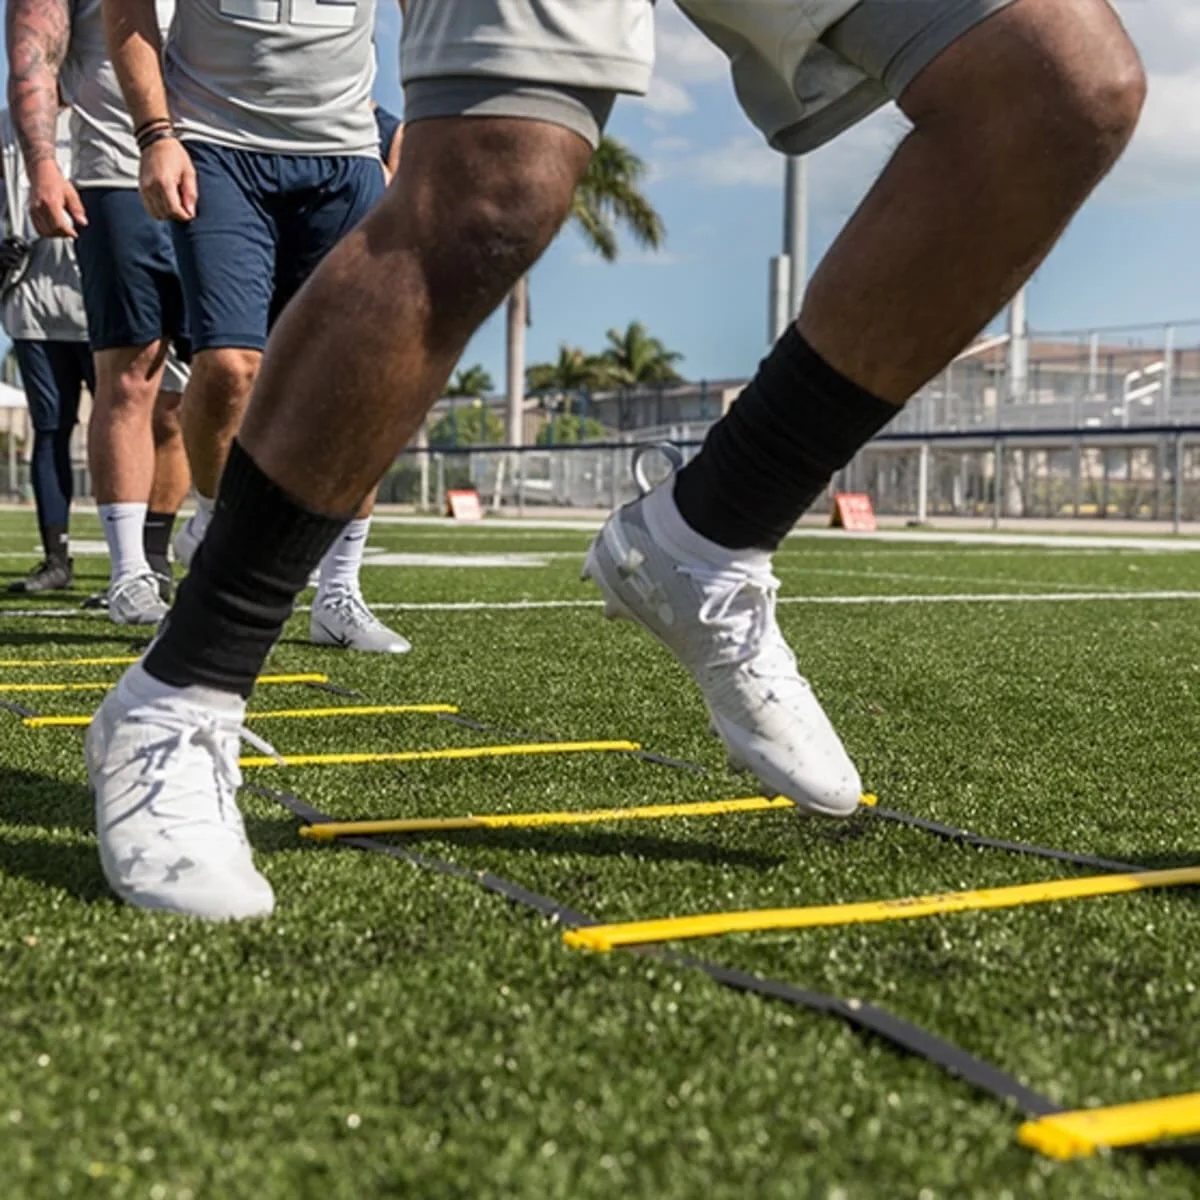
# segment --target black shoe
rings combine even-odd
[[[108,606],[108,593],[106,589],[89,595],[82,603],[80,607],[84,610],[92,611],[99,610],[107,610]]]
[[[72,559],[45,559],[26,578],[9,584],[7,591],[12,594],[30,594],[70,590],[74,583]]]

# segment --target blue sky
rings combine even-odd
[[[692,378],[744,377],[767,347],[767,263],[780,246],[782,163],[740,113],[728,81],[725,62],[674,8],[673,0],[659,0],[657,76],[648,99],[619,101],[610,130],[637,150],[650,166],[649,195],[666,220],[667,251],[654,257],[632,252],[616,265],[598,263],[568,229],[533,273],[529,362],[553,358],[561,342],[599,349],[607,329],[639,318],[684,357],[683,372]],[[1200,318],[1200,4],[1195,0],[1121,0],[1118,4],[1151,74],[1151,99],[1141,128],[1125,160],[1089,204],[1030,287],[1030,321],[1036,330],[1065,330]],[[811,253],[815,262],[859,200],[906,127],[894,110],[879,114],[811,158]],[[402,112],[398,72],[399,12],[394,0],[379,0],[379,100]],[[471,345],[463,363],[483,362],[500,385],[503,378],[503,326],[493,317]]]

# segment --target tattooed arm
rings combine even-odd
[[[77,191],[64,177],[57,161],[58,73],[67,50],[70,34],[70,14],[67,0],[6,0],[6,41],[9,71],[8,94],[11,117],[31,183],[30,210],[35,229],[43,236],[75,237],[76,227],[87,223]]]

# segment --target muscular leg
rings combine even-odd
[[[437,397],[471,335],[542,252],[565,219],[576,182],[591,155],[587,144],[568,130],[534,121],[477,118],[418,122],[409,127],[400,171],[380,206],[331,253],[282,316],[271,339],[239,441],[261,470],[285,492],[316,512],[350,517],[418,427]]]
[[[152,438],[154,450],[154,473],[149,498],[150,511],[172,514],[176,513],[187,495],[191,481],[180,416],[182,397],[179,392],[162,390],[157,395],[152,415]]]
[[[88,436],[89,463],[112,560],[113,582],[149,571],[142,544],[143,523],[153,487],[155,470],[154,413],[162,367],[162,344],[157,342],[145,346],[102,350],[96,352],[97,387]]]
[[[539,256],[561,225],[591,150],[580,137],[555,125],[506,117],[416,122],[408,134],[401,172],[378,208],[326,258],[281,317],[268,346],[249,411],[226,468],[212,525],[179,595],[170,625],[145,662],[150,675],[177,686],[202,683],[246,695],[313,567],[355,513],[432,406],[472,333]]]
[[[1102,0],[1021,0],[964,35],[918,76],[899,102],[914,127],[814,275],[799,322],[800,332],[828,363],[880,398],[899,406],[946,365],[1010,299],[1054,246],[1071,217],[1115,162],[1133,132],[1144,97],[1145,82],[1138,59],[1111,7]]]
[[[245,416],[262,356],[259,351],[239,348],[222,348],[201,350],[194,355],[191,376],[184,398],[183,411],[183,434],[195,488],[202,497],[211,498],[216,496],[218,484],[232,443]]]
[[[900,100],[914,127],[826,257],[812,280],[797,327],[788,333],[728,415],[711,431],[705,448],[680,475],[674,494],[686,523],[723,547],[773,549],[833,476],[917,389],[937,373],[1003,306],[1051,249],[1071,217],[1116,160],[1134,130],[1144,96],[1145,80],[1136,53],[1106,0],[1018,0],[957,40],[917,77]]]

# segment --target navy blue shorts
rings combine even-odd
[[[275,319],[324,257],[372,208],[385,190],[382,164],[374,157],[284,155],[241,150],[188,141],[198,180],[198,203],[194,220],[172,225],[194,350],[225,348],[262,349]]]
[[[16,339],[13,346],[25,391],[27,405],[34,430],[40,433],[67,432],[77,424],[81,390],[85,385],[94,395],[95,385],[94,362],[91,349],[88,343]]]
[[[187,330],[182,291],[168,224],[154,220],[147,214],[136,189],[109,187],[79,189],[89,224],[79,230],[76,246],[92,350],[139,347],[167,337],[186,361]]]

